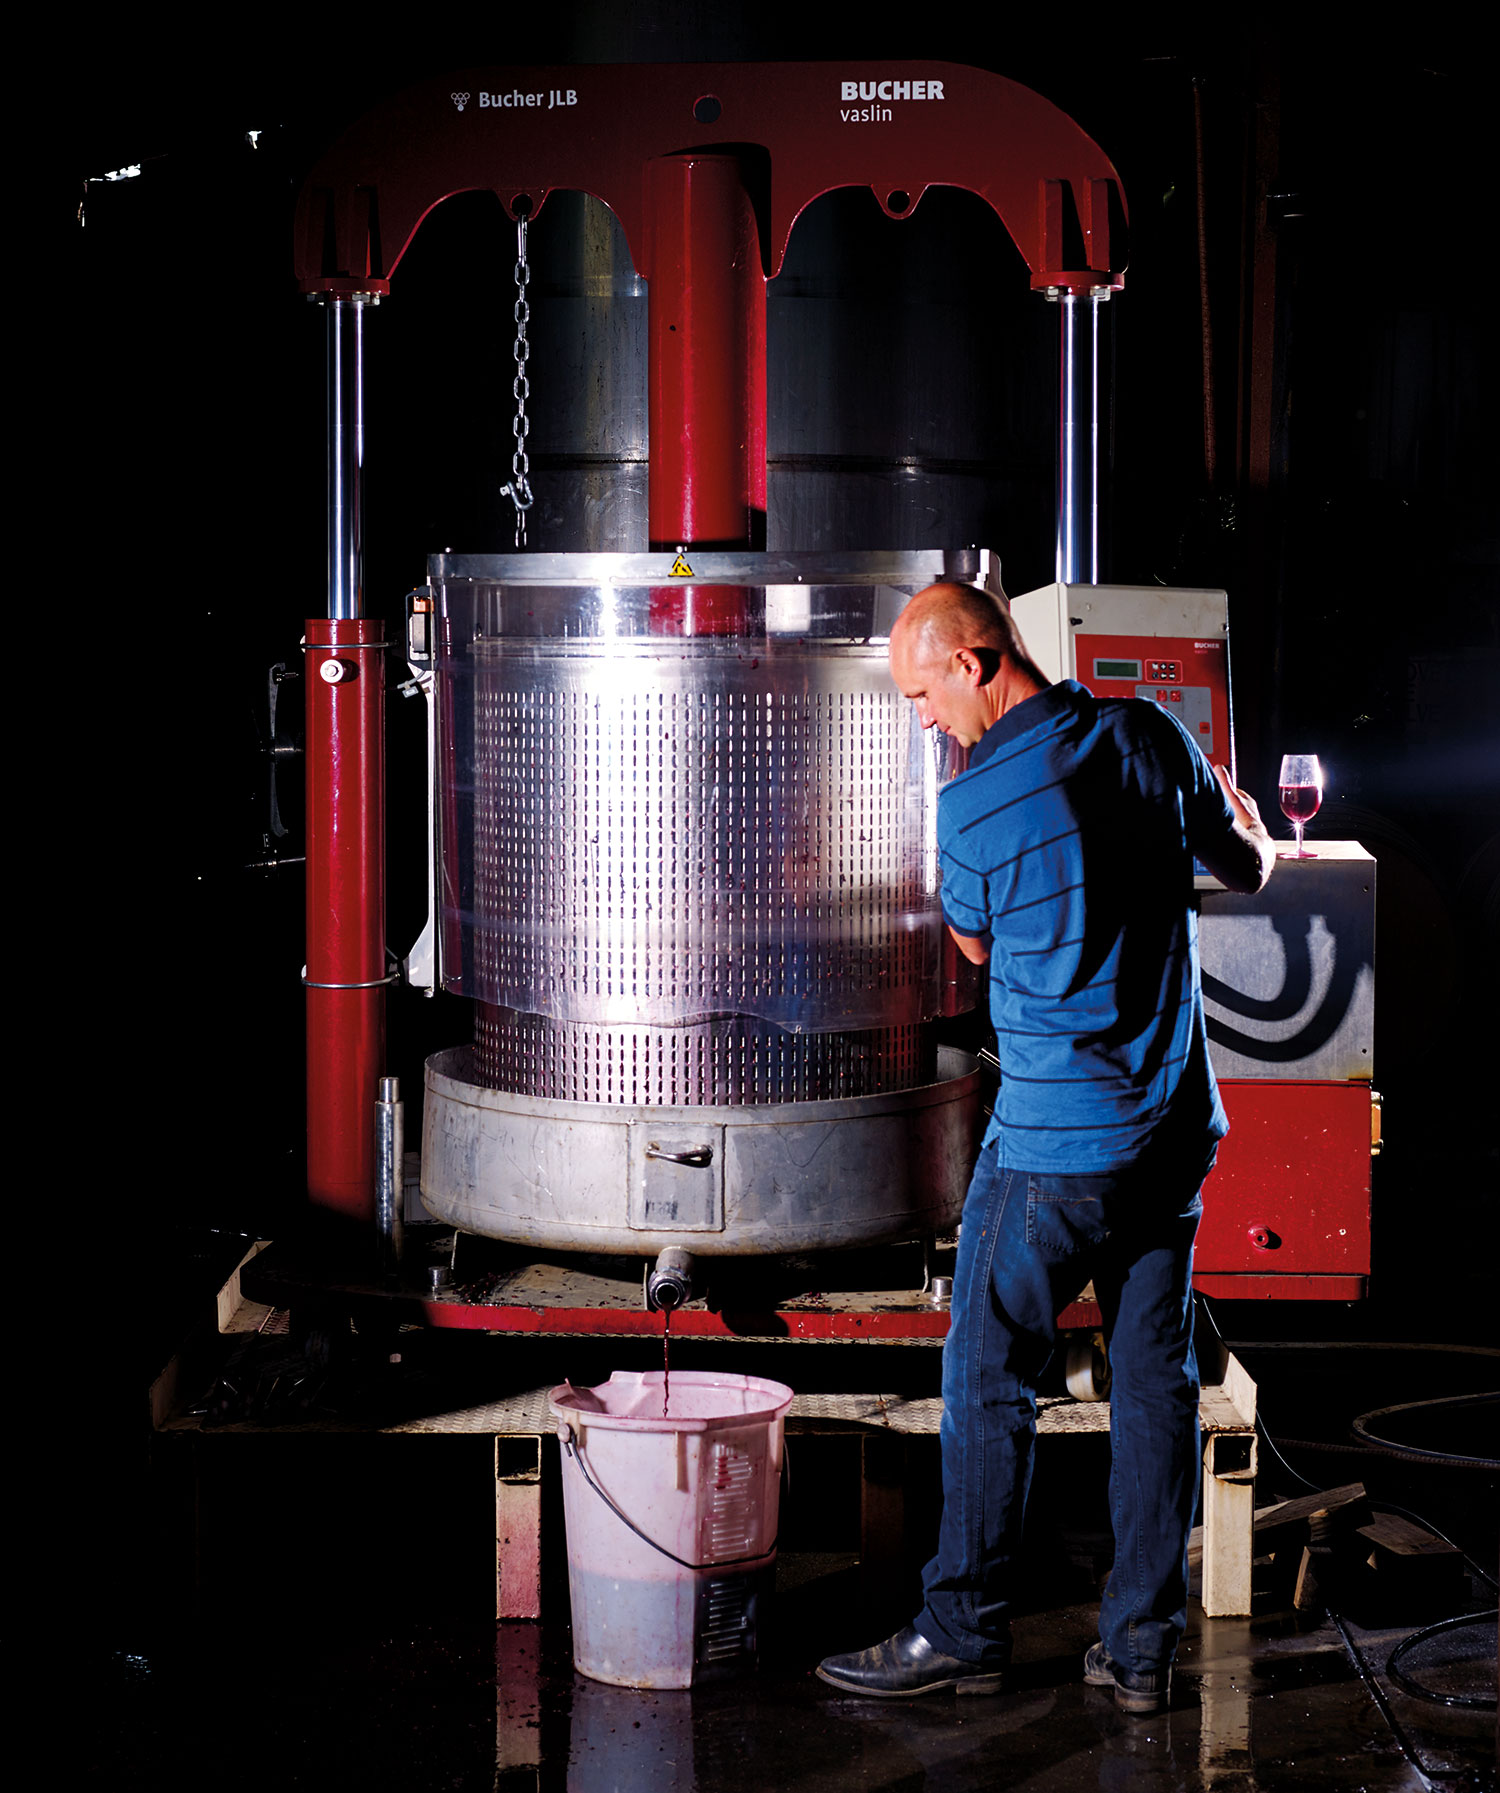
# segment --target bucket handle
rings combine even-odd
[[[575,1448],[573,1429],[566,1421],[560,1431],[563,1447],[578,1466],[587,1484],[616,1517],[635,1535],[661,1554],[680,1566],[696,1572],[716,1568],[726,1568],[764,1561],[776,1551],[777,1539],[764,1551],[736,1558],[704,1563],[692,1563],[678,1556],[650,1537],[637,1526],[593,1477],[584,1459],[581,1444]]]

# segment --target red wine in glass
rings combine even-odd
[[[1305,849],[1303,842],[1305,824],[1315,816],[1321,806],[1323,778],[1317,755],[1285,755],[1282,760],[1278,782],[1280,807],[1296,830],[1296,852],[1286,857],[1309,858],[1317,856]]]

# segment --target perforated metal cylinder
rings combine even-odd
[[[445,587],[440,677],[445,743],[442,779],[444,988],[476,1000],[476,1070],[484,1086],[531,1096],[634,1106],[744,1105],[861,1097],[929,1082],[936,1060],[929,1025],[945,1008],[934,823],[944,744],[924,735],[888,676],[884,643],[865,616],[863,639],[761,630],[730,638],[665,638],[647,632],[657,586],[586,593],[453,581]],[[827,620],[838,608],[802,593],[807,617]]]
[[[560,646],[511,654],[504,643],[475,643],[474,940],[476,993],[517,996],[512,1006],[574,1020],[684,1022],[739,1012],[815,1030],[920,1018],[930,966],[919,815],[907,810],[908,708],[890,686],[878,651],[798,652],[753,664],[698,642],[683,650],[602,654]]]
[[[920,1086],[935,1077],[936,1049],[932,1028],[920,1025],[846,1033],[792,1033],[747,1017],[680,1027],[604,1026],[556,1021],[480,1003],[475,1010],[475,1059],[481,1085],[529,1096],[639,1106],[755,1105],[859,1097]]]

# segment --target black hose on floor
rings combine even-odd
[[[1354,1435],[1381,1453],[1405,1459],[1452,1467],[1500,1470],[1500,1459],[1434,1451],[1415,1446],[1402,1445],[1378,1436],[1370,1429],[1369,1422],[1397,1414],[1440,1408],[1460,1408],[1484,1405],[1500,1405],[1500,1391],[1488,1391],[1476,1394],[1444,1397],[1398,1404],[1374,1410],[1357,1417],[1350,1425]]]
[[[1458,1783],[1475,1779],[1469,1769],[1434,1769],[1426,1767],[1418,1757],[1383,1690],[1369,1668],[1340,1615],[1330,1606],[1327,1614],[1337,1630],[1367,1692],[1386,1723],[1403,1756],[1428,1785],[1435,1781]]]
[[[1340,1614],[1330,1605],[1326,1610],[1361,1681],[1405,1759],[1430,1787],[1433,1783],[1456,1784],[1475,1779],[1471,1770],[1432,1769],[1424,1765]],[[1399,1671],[1399,1658],[1429,1636],[1495,1617],[1485,1613],[1456,1615],[1410,1635],[1393,1648],[1385,1666],[1388,1677],[1411,1696],[1434,1703],[1492,1708],[1496,1702],[1462,1696],[1444,1696],[1424,1688]],[[1325,1446],[1311,1441],[1284,1441],[1288,1446],[1367,1456],[1376,1455],[1408,1459],[1438,1466],[1500,1468],[1493,1460],[1446,1456],[1389,1445],[1372,1437],[1370,1444]],[[1418,1524],[1459,1551],[1471,1572],[1494,1592],[1497,1585],[1493,1578],[1429,1521],[1390,1501],[1371,1501],[1376,1509],[1393,1512]],[[1319,1486],[1291,1467],[1257,1411],[1255,1423],[1258,1436],[1285,1473],[1313,1493]],[[1197,1294],[1194,1299],[1220,1344],[1229,1350],[1206,1298]],[[1385,1408],[1361,1416],[1355,1425],[1380,1417],[1403,1408]],[[1453,1398],[1453,1404],[1495,1400],[1497,1395]],[[1448,1398],[1439,1401],[1407,1404],[1411,1406],[1449,1405]]]
[[[1482,1696],[1440,1694],[1409,1678],[1398,1666],[1398,1660],[1409,1651],[1430,1638],[1450,1630],[1500,1621],[1500,1608],[1490,1611],[1447,1618],[1409,1635],[1393,1648],[1386,1662],[1386,1675],[1413,1696],[1437,1704],[1494,1711],[1498,1707],[1495,1699]]]

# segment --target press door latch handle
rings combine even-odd
[[[713,1149],[707,1146],[678,1149],[666,1149],[650,1143],[646,1148],[644,1157],[695,1168],[705,1168],[711,1165],[713,1158]]]

